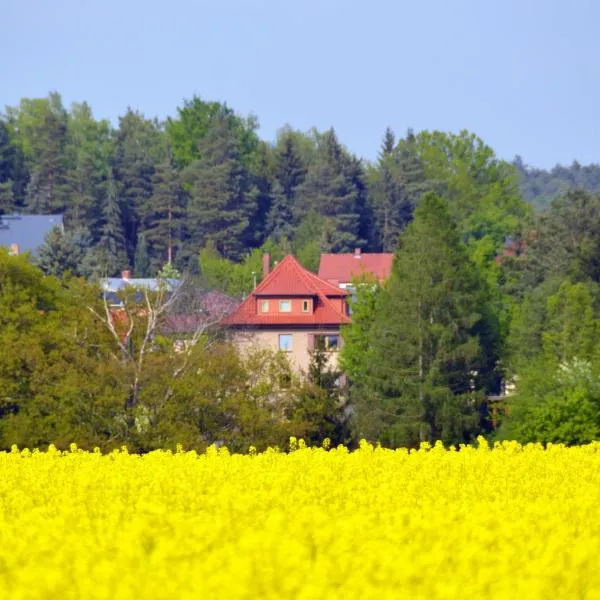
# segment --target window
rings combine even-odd
[[[290,352],[292,349],[292,334],[279,334],[279,350],[286,352]]]
[[[292,308],[292,304],[291,300],[280,300],[279,303],[279,312],[283,312],[287,313],[291,312]]]
[[[260,306],[261,308],[261,312],[263,313],[267,313],[269,310],[269,300],[261,300]]]
[[[339,334],[328,334],[326,335],[320,335],[316,336],[316,346],[319,348],[329,352],[335,352],[339,350]]]
[[[302,305],[302,310],[305,314],[306,313],[310,312],[310,300],[303,300]]]

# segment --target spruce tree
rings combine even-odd
[[[370,200],[374,215],[374,227],[373,246],[386,252],[393,252],[397,247],[400,235],[411,219],[414,208],[425,187],[425,177],[414,148],[414,138],[410,131],[406,138],[396,145],[395,137],[391,129],[387,127],[376,167],[370,171]]]
[[[271,209],[267,219],[267,232],[277,241],[283,237],[291,237],[294,226],[294,206],[298,188],[305,180],[307,168],[295,135],[289,133],[281,138],[276,153],[275,182],[273,186]]]
[[[170,158],[158,164],[152,180],[153,192],[148,201],[148,208],[142,236],[147,246],[147,252],[151,265],[151,270],[157,271],[165,264],[173,264],[175,250],[179,245],[181,240],[182,222],[184,212],[183,201],[183,192],[178,174]]]
[[[156,164],[164,159],[164,139],[158,123],[154,120],[146,119],[139,113],[129,109],[125,115],[119,119],[119,128],[116,134],[116,151],[114,165],[114,175],[120,187],[123,211],[122,215],[125,231],[126,248],[129,258],[133,259],[135,252],[135,248],[141,223],[147,218],[150,208],[149,199],[152,194],[152,178],[154,174]]]
[[[450,217],[446,202],[432,194],[426,194],[415,212],[415,218],[404,234],[395,258],[392,276],[381,295],[378,315],[371,332],[372,367],[366,379],[369,393],[356,409],[359,422],[363,419],[364,434],[393,446],[417,446],[421,441],[442,439],[446,444],[469,441],[479,431],[478,394],[485,382],[487,360],[480,342],[480,332],[485,330],[483,286]]]
[[[104,206],[103,213],[103,221],[101,237],[97,247],[98,253],[98,265],[103,275],[110,276],[116,275],[129,264],[125,248],[125,237],[121,209],[121,205],[116,183],[110,171],[107,183],[107,195]]]
[[[241,159],[239,144],[225,120],[221,119],[209,132],[203,141],[201,158],[190,165],[188,174],[191,184],[187,218],[190,243],[197,249],[211,242],[224,257],[239,260],[245,252],[245,243],[251,216],[256,208],[255,193],[249,175]]]
[[[364,189],[359,164],[350,157],[340,144],[333,129],[322,135],[314,162],[309,169],[303,184],[297,188],[298,200],[295,207],[295,218],[300,221],[311,209],[324,216],[330,227],[331,234],[322,250],[332,252],[346,252],[364,244],[365,240],[361,238],[362,222],[361,205],[364,200]]]

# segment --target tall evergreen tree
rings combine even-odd
[[[283,237],[291,238],[294,226],[294,206],[298,189],[304,181],[307,173],[307,167],[298,144],[298,137],[290,133],[280,138],[275,153],[276,159],[275,176],[276,180],[273,187],[272,204],[267,220],[267,232],[277,240]]]
[[[211,242],[219,252],[227,258],[239,260],[245,252],[245,244],[250,218],[256,208],[255,193],[248,172],[242,161],[237,140],[224,118],[216,123],[204,140],[201,158],[190,165],[187,174],[191,182],[190,195],[188,205],[188,227],[191,244],[197,249]]]
[[[126,243],[121,210],[121,202],[118,193],[117,184],[110,171],[107,186],[107,195],[103,211],[103,221],[101,238],[98,244],[98,261],[100,270],[103,275],[111,276],[117,274],[129,264],[125,248]]]
[[[486,380],[484,370],[487,363],[480,341],[480,331],[485,328],[482,284],[452,221],[445,201],[434,195],[424,195],[415,213],[415,218],[404,234],[395,258],[392,277],[381,295],[380,311],[372,330],[371,346],[373,354],[372,369],[366,379],[369,392],[356,408],[360,432],[394,446],[404,445],[414,446],[423,441],[440,439],[447,443],[467,442],[479,431],[478,394]]]
[[[152,270],[157,271],[165,264],[173,264],[175,250],[179,247],[182,236],[184,209],[183,202],[183,192],[179,175],[170,158],[157,165],[152,181],[153,190],[152,195],[149,199],[143,233]]]
[[[373,244],[375,248],[388,252],[394,251],[397,247],[400,234],[410,221],[418,199],[425,190],[425,177],[414,148],[414,137],[410,131],[405,139],[397,145],[393,131],[389,127],[385,133],[377,164],[370,172],[370,201],[374,211]]]
[[[102,218],[102,205],[109,166],[109,159],[113,151],[109,121],[95,121],[90,106],[86,103],[79,104],[74,103],[69,114],[68,129],[68,137],[65,150],[68,164],[66,178],[70,189],[69,200],[66,210],[66,224],[71,229],[84,227],[94,234],[97,240],[100,234],[100,222]]]
[[[164,159],[165,147],[163,135],[159,125],[156,120],[146,119],[139,113],[129,109],[125,115],[119,119],[119,127],[116,133],[116,151],[114,165],[114,175],[120,187],[123,205],[123,220],[125,227],[126,248],[130,259],[133,259],[137,242],[138,230],[150,206],[148,201],[152,193],[152,178],[154,174],[156,164]]]
[[[364,192],[360,164],[347,154],[339,142],[335,131],[332,129],[322,136],[314,162],[309,169],[305,181],[298,189],[298,201],[296,205],[296,219],[301,219],[311,210],[315,210],[328,221],[330,234],[322,249],[331,252],[345,252],[364,244],[365,240],[360,238],[362,226],[360,210]]]

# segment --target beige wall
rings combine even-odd
[[[322,335],[325,334],[340,334],[339,330],[334,329],[324,330],[286,330],[277,331],[273,330],[250,330],[236,333],[234,337],[236,343],[240,349],[265,348],[275,351],[279,351],[279,334],[292,334],[292,350],[287,354],[293,367],[297,370],[307,371],[310,362],[309,345],[309,335],[314,334]],[[339,352],[331,352],[328,366],[335,368],[338,366],[338,360]]]

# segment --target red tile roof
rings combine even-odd
[[[322,293],[331,296],[346,296],[346,292],[338,287],[320,278],[306,269],[293,256],[289,255],[284,258],[256,288],[253,293],[256,296],[276,296],[280,295],[291,296],[310,296]]]
[[[393,262],[393,253],[364,253],[356,252],[354,253],[330,254],[322,254],[319,267],[319,277],[329,281],[343,283],[348,283],[352,281],[353,277],[358,277],[364,274],[373,274],[380,282],[386,279],[390,276]]]
[[[239,308],[222,321],[223,325],[244,326],[267,325],[338,325],[350,323],[349,317],[337,308],[336,304],[347,295],[347,292],[325,281],[304,268],[293,256],[287,255],[244,301]],[[300,296],[313,298],[313,313],[293,314],[289,313],[267,314],[257,313],[257,298],[270,297],[285,297]]]

